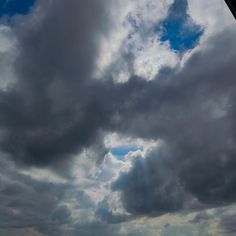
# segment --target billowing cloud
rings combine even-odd
[[[2,134],[1,149],[14,155],[16,160],[22,160],[27,163],[36,165],[47,164],[61,157],[65,158],[70,153],[78,151],[81,146],[90,144],[97,137],[98,131],[107,121],[109,112],[105,107],[100,105],[107,92],[105,87],[95,82],[91,82],[91,78],[96,50],[96,39],[101,32],[106,31],[106,12],[105,1],[87,2],[82,4],[76,1],[71,1],[67,3],[60,1],[53,2],[39,1],[33,13],[23,20],[17,29],[18,45],[19,54],[15,61],[17,78],[16,83],[7,92],[1,92],[1,126]],[[92,21],[90,15],[94,15]]]
[[[123,173],[119,178],[113,185],[113,190],[122,190],[122,199],[126,208],[130,213],[137,214],[148,214],[155,213],[159,214],[176,211],[182,209],[186,199],[183,187],[173,172],[173,168],[171,163],[168,159],[168,154],[165,153],[165,150],[159,150],[159,153],[151,153],[149,157],[146,157],[146,159],[140,158],[135,159],[132,169],[127,173]]]
[[[27,15],[16,15],[9,20],[4,20],[0,26],[0,71],[1,75],[0,108],[0,177],[0,227],[4,234],[14,235],[14,228],[21,228],[20,232],[35,235],[115,235],[190,235],[220,235],[221,231],[234,232],[232,220],[223,211],[219,213],[209,208],[226,208],[236,203],[236,155],[235,117],[236,113],[235,90],[236,29],[229,12],[218,1],[213,7],[200,1],[196,4],[192,1],[136,1],[130,0],[125,3],[101,0],[91,1],[38,0]],[[177,31],[197,35],[191,46],[178,51],[173,46],[166,22],[176,19],[172,9],[179,9],[178,18],[181,24]],[[200,10],[204,7],[209,14],[206,18]],[[221,23],[217,16],[221,9],[223,18]],[[120,156],[115,154],[115,149],[124,152]]]
[[[129,203],[138,204],[131,199],[137,197],[137,193],[146,194],[139,189],[147,189],[147,194],[154,199],[154,202],[158,202],[158,189],[169,179],[165,175],[169,172],[174,181],[170,193],[175,193],[177,187],[181,192],[182,188],[204,204],[215,205],[228,204],[235,201],[235,177],[234,144],[235,140],[234,127],[234,72],[233,59],[235,55],[234,43],[235,33],[226,30],[223,37],[218,35],[210,41],[214,46],[204,51],[200,51],[193,55],[183,70],[165,81],[160,78],[154,81],[141,86],[136,95],[135,88],[130,94],[135,98],[123,112],[125,122],[121,121],[126,131],[151,138],[158,138],[164,141],[168,149],[167,155],[163,158],[163,154],[155,154],[155,157],[149,157],[145,160],[134,162],[134,166],[130,173],[121,175],[118,189],[123,190],[124,202],[129,210]],[[148,197],[144,195],[137,206],[141,208],[150,202]],[[162,163],[162,159],[170,163],[168,166],[169,170],[164,171],[164,176],[160,176],[166,165]],[[170,194],[166,191],[166,195],[170,197],[170,201],[174,201],[178,194]],[[228,57],[222,59],[222,44],[229,45],[223,49]],[[148,212],[152,212],[155,208],[151,205]],[[162,210],[158,206],[157,211]],[[148,119],[148,122],[141,122]],[[150,170],[145,174],[146,169]],[[166,206],[171,206],[170,202]],[[142,209],[137,212],[142,213]],[[159,183],[160,179],[164,180]],[[183,197],[179,198],[184,201]]]

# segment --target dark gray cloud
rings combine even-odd
[[[236,215],[234,214],[230,214],[232,215],[226,215],[221,218],[220,225],[225,231],[227,233],[232,233],[232,234],[236,232]]]
[[[18,230],[27,228],[34,229],[38,232],[51,236],[58,235],[74,235],[75,232],[80,231],[80,227],[85,228],[84,223],[81,223],[81,227],[74,223],[75,216],[71,215],[79,212],[78,217],[82,217],[82,211],[90,210],[92,215],[96,208],[96,207],[87,194],[80,190],[77,185],[70,183],[54,183],[42,180],[37,180],[25,174],[19,173],[18,168],[14,163],[3,159],[4,160],[0,160],[0,213],[0,228],[3,232],[3,235],[9,229],[14,229]],[[101,228],[98,224],[98,222],[96,227]]]
[[[119,179],[115,182],[113,186],[113,190],[122,190],[122,199],[124,203],[125,208],[131,213],[136,214],[146,214],[155,213],[160,214],[168,212],[173,212],[182,209],[186,198],[184,190],[181,184],[173,171],[174,167],[170,161],[167,157],[168,155],[164,149],[160,151],[151,153],[150,156],[145,159],[141,158],[143,157],[138,158],[134,161],[132,169],[127,173],[122,174]]]
[[[126,215],[119,214],[115,215],[109,208],[108,199],[105,199],[99,203],[96,209],[96,216],[104,222],[112,224],[115,224],[123,222],[128,220],[130,217]]]
[[[146,159],[138,158],[133,162],[133,166],[128,173],[123,173],[113,185],[113,190],[121,191],[123,204],[127,211],[135,215],[146,214],[159,214],[197,207],[193,203],[194,198],[205,207],[225,205],[236,202],[236,166],[235,155],[236,139],[235,68],[236,48],[235,43],[236,33],[232,30],[227,30],[210,39],[205,49],[194,53],[181,71],[175,70],[163,70],[154,81],[147,81],[134,76],[125,84],[116,84],[109,80],[96,80],[91,78],[97,53],[99,36],[109,31],[107,14],[108,2],[100,0],[70,1],[56,0],[58,1],[39,1],[34,12],[22,19],[16,27],[18,42],[19,54],[15,62],[17,81],[11,89],[0,92],[0,124],[1,132],[0,145],[1,151],[8,153],[16,163],[39,166],[47,165],[62,172],[64,165],[72,154],[79,152],[82,148],[97,144],[96,148],[101,154],[105,151],[99,144],[103,131],[116,131],[132,136],[162,140],[165,146],[160,150],[152,152]],[[11,176],[11,181],[1,181],[1,210],[0,227],[10,227],[34,226],[49,235],[59,234],[55,226],[70,223],[70,214],[67,208],[59,204],[61,200],[68,197],[71,186],[50,184],[45,182],[35,181],[30,178],[20,174],[16,170],[9,167],[1,170],[7,176]],[[113,235],[109,227],[100,224],[95,226],[78,226],[77,235]],[[113,216],[103,201],[96,212],[106,222],[109,218],[115,223],[124,220]],[[92,203],[85,201],[84,193],[78,192],[77,197],[86,208]]]
[[[235,202],[236,198],[235,151],[235,89],[235,84],[234,80],[235,74],[234,60],[236,56],[236,50],[234,42],[236,36],[234,32],[226,31],[209,40],[212,46],[208,48],[203,52],[198,52],[193,55],[180,73],[173,74],[168,78],[158,78],[154,81],[150,82],[139,81],[134,79],[124,86],[123,91],[128,90],[129,99],[124,100],[121,112],[122,118],[119,124],[120,130],[147,138],[159,138],[163,140],[168,150],[168,155],[158,154],[152,154],[145,159],[136,159],[130,172],[122,174],[113,187],[122,192],[124,205],[128,211],[139,214],[157,212],[167,212],[180,209],[187,204],[182,191],[196,199],[204,206],[218,206]],[[166,162],[171,165],[166,167]],[[173,178],[170,183],[168,178]],[[190,208],[193,207],[190,200]],[[223,54],[228,56],[222,57]],[[226,45],[223,49],[222,45]],[[168,191],[163,186],[167,187]]]
[[[119,235],[119,232],[120,226],[116,225],[101,224],[99,223],[89,223],[91,224],[78,225],[71,231],[70,235],[73,236],[79,236],[77,235],[86,236],[100,235],[109,236],[114,236]]]
[[[80,146],[86,146],[96,139],[99,130],[107,121],[109,112],[103,104],[107,98],[107,87],[91,80],[94,65],[97,52],[99,35],[107,31],[108,23],[106,10],[108,4],[104,1],[88,1],[84,2],[78,1],[43,1],[39,1],[34,12],[21,20],[23,21],[16,30],[19,54],[15,62],[15,70],[18,78],[14,87],[5,93],[1,91],[0,120],[3,137],[1,144],[1,149],[13,155],[16,160],[20,160],[28,164],[40,165],[47,164],[79,150]]]
[[[56,226],[70,222],[70,214],[67,214],[68,211],[65,206],[59,206],[63,198],[64,200],[65,193],[71,189],[70,184],[56,184],[34,180],[30,177],[19,173],[14,165],[11,162],[1,161],[0,169],[1,171],[0,194],[0,207],[1,211],[0,222],[0,228],[10,228],[35,227]]]

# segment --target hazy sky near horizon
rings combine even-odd
[[[155,236],[232,236],[236,234],[236,85],[235,79],[236,69],[236,23],[224,1],[220,0],[23,0],[1,0],[0,5],[0,236],[65,236]]]

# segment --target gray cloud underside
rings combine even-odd
[[[232,235],[236,232],[236,215],[230,214],[232,215],[226,215],[221,218],[221,224],[222,228],[229,234],[233,234]]]
[[[0,229],[34,227],[46,232],[61,226],[61,225],[70,223],[70,213],[66,206],[58,206],[62,199],[66,199],[71,193],[72,186],[68,184],[55,184],[41,181],[37,181],[25,175],[18,173],[16,167],[11,162],[5,161],[0,161],[1,178],[0,187],[0,209],[1,213],[0,220]],[[76,192],[72,193],[77,196]]]
[[[191,206],[192,199],[196,198],[202,204],[210,206],[225,205],[236,201],[235,119],[236,111],[235,86],[236,31],[229,29],[210,39],[205,50],[194,53],[180,72],[176,70],[163,70],[155,80],[149,82],[134,76],[125,84],[117,84],[110,80],[96,80],[91,78],[97,53],[99,35],[107,33],[110,28],[105,1],[64,1],[40,1],[38,11],[23,19],[24,23],[19,25],[17,30],[19,53],[15,63],[15,69],[18,79],[14,87],[0,94],[0,117],[1,137],[0,144],[1,150],[9,154],[17,163],[36,166],[54,166],[57,162],[68,159],[83,148],[95,144],[102,136],[102,131],[116,131],[130,135],[146,138],[161,139],[165,144],[162,151],[152,153],[145,160],[137,159],[129,172],[121,175],[112,188],[121,191],[124,205],[129,212],[136,214],[160,213],[180,210]],[[65,210],[58,210],[59,214],[67,214]],[[30,204],[30,199],[24,204]],[[16,191],[18,187],[11,188]]]
[[[114,185],[114,189],[122,191],[124,204],[130,212],[139,213],[165,212],[178,210],[189,204],[195,199],[209,206],[224,205],[235,201],[236,194],[235,155],[235,75],[234,62],[236,54],[234,42],[236,35],[228,30],[210,40],[211,46],[203,52],[195,53],[188,62],[182,72],[171,74],[170,78],[160,77],[155,81],[143,84],[136,92],[134,80],[133,91],[129,92],[129,98],[128,107],[122,110],[123,115],[120,127],[142,137],[160,138],[166,143],[163,151],[151,153],[145,160],[141,159],[136,160],[131,171],[120,176],[119,180]],[[185,202],[190,198],[190,202]],[[192,200],[189,194],[193,196]]]

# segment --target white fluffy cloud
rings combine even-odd
[[[233,16],[227,6],[225,2],[221,0],[215,0],[214,2],[210,1],[198,0],[199,1],[192,0],[188,0],[188,13],[195,23],[201,26],[204,30],[203,35],[201,36],[199,44],[192,50],[189,51],[184,54],[182,59],[180,63],[180,71],[188,60],[194,52],[204,50],[211,46],[208,39],[212,37],[222,31],[222,32],[228,28],[235,28],[235,20]]]
[[[210,1],[199,0],[199,1],[192,0],[188,0],[189,9],[189,13],[193,20],[197,23],[204,27],[205,31],[202,40],[206,40],[206,39],[222,30],[227,27],[231,25],[234,27],[232,24],[235,24],[235,21],[232,15],[224,1],[220,0]]]
[[[151,0],[147,1],[141,0],[138,1],[130,0],[124,4],[120,1],[113,2],[113,10],[111,10],[113,28],[109,34],[101,38],[100,45],[100,53],[97,62],[97,68],[95,76],[103,76],[107,73],[111,74],[115,81],[122,82],[127,81],[132,73],[145,78],[149,80],[154,78],[154,77],[162,66],[175,66],[178,61],[178,57],[175,53],[171,51],[168,44],[163,44],[160,42],[158,34],[154,34],[152,31],[152,27],[166,17],[169,7],[173,2],[173,0],[167,0],[155,1]],[[133,57],[133,65],[129,64],[126,59],[128,57]]]
[[[160,41],[160,34],[151,32],[152,27],[166,17],[169,7],[174,1],[170,0],[155,1],[151,0],[147,1],[141,0],[137,1],[129,0],[124,4],[120,1],[114,1],[111,15],[113,28],[108,35],[101,38],[100,43],[100,52],[97,61],[97,68],[95,72],[95,77],[112,76],[115,81],[124,82],[128,80],[132,74],[140,76],[148,80],[153,80],[163,66],[175,67],[180,64],[184,64],[191,54],[191,50],[181,56],[172,50],[168,44]],[[201,26],[205,30],[201,38],[200,45],[206,41],[211,36],[235,23],[232,15],[226,5],[224,1],[216,0],[212,5],[212,1],[202,1],[188,0],[188,13],[195,23]]]

